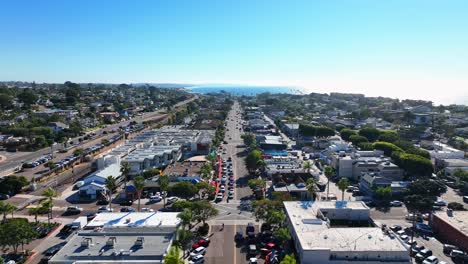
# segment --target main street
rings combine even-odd
[[[226,149],[226,154],[221,155],[225,159],[232,157],[232,164],[235,180],[235,188],[234,199],[228,202],[225,200],[215,205],[219,211],[219,215],[209,221],[211,228],[211,243],[206,255],[206,263],[223,263],[230,264],[247,263],[248,259],[244,251],[244,247],[237,247],[234,240],[235,232],[241,232],[245,233],[245,228],[249,222],[256,222],[251,212],[243,209],[241,205],[250,203],[253,195],[247,184],[250,177],[245,166],[244,156],[246,155],[241,136],[241,114],[236,114],[241,111],[240,104],[236,101],[228,115],[226,122],[226,128],[225,139],[227,143],[222,146]],[[224,228],[221,227],[224,223]]]

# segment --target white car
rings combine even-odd
[[[197,255],[192,257],[191,256],[189,263],[190,264],[195,264],[204,263],[204,259],[205,260],[203,255]]]
[[[234,195],[234,190],[232,189],[230,189],[228,193],[230,196],[231,194]]]
[[[141,212],[154,212],[154,209],[150,208],[141,208]]]
[[[113,212],[113,209],[110,208],[106,206],[105,206],[98,208],[98,212],[97,210],[98,213],[109,212]]]
[[[441,263],[437,260],[439,259],[435,256],[430,256],[428,257],[421,263],[426,264],[434,264]]]
[[[408,235],[404,235],[400,236],[401,239],[406,242],[406,241],[410,240],[409,239]]]
[[[163,199],[162,198],[161,196],[153,195],[155,196],[151,196],[149,200],[150,202],[155,203],[159,202]]]
[[[392,201],[390,203],[391,206],[398,207],[402,206],[404,204],[400,201],[396,200]]]
[[[223,186],[221,186],[219,191],[223,193],[226,191],[225,186],[221,185]]]
[[[198,255],[204,255],[206,252],[206,248],[202,246],[200,247],[199,247],[195,249],[190,253],[190,257],[192,258]]]

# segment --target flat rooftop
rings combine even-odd
[[[112,233],[88,231],[81,231],[70,238],[68,242],[49,262],[57,264],[68,263],[161,263],[164,255],[170,246],[173,238],[173,233],[150,233],[148,234],[143,231],[136,233]],[[137,243],[138,238],[143,241],[142,246]],[[109,244],[109,241],[115,239],[113,244]],[[89,241],[87,246],[85,241]]]
[[[324,250],[353,252],[358,251],[406,251],[406,248],[396,239],[392,239],[384,234],[380,228],[374,227],[332,227],[327,219],[322,216],[325,214],[331,219],[369,220],[369,209],[363,202],[351,202],[329,201],[320,202],[308,201],[302,202],[284,202],[285,209],[295,234],[300,243],[303,250]]]
[[[453,216],[448,216],[446,212],[437,212],[435,215],[439,218],[443,220],[452,226],[456,229],[461,231],[463,233],[468,236],[468,211],[453,211]]]
[[[178,225],[180,221],[177,216],[179,214],[176,212],[134,212],[124,213],[116,212],[114,213],[100,213],[92,220],[88,224],[85,228],[105,227],[109,228],[112,227],[116,228],[121,227],[147,227],[174,228]]]

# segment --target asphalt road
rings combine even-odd
[[[237,100],[228,115],[225,137],[227,144],[222,145],[226,150],[226,154],[221,155],[224,158],[232,157],[232,161],[235,180],[235,188],[234,199],[228,202],[224,200],[216,205],[220,213],[218,216],[208,221],[211,227],[211,242],[206,254],[206,264],[224,263],[228,264],[232,263],[237,264],[244,263],[248,263],[248,258],[245,252],[245,247],[236,245],[234,241],[234,237],[237,231],[241,231],[245,234],[245,228],[249,222],[255,222],[251,212],[241,209],[240,204],[251,202],[252,196],[252,192],[246,183],[250,177],[245,167],[245,163],[244,159],[245,151],[241,137],[242,132],[239,130],[241,121],[241,115],[236,114],[241,110]],[[224,223],[224,229],[221,227]]]

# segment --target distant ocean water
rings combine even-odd
[[[227,86],[221,85],[200,85],[196,86],[184,87],[188,90],[194,93],[199,93],[203,94],[210,93],[218,93],[223,91],[235,95],[239,95],[252,96],[261,93],[269,92],[270,93],[286,93],[295,94],[299,93],[299,89],[294,87],[274,86],[257,86],[235,85],[231,85]]]

